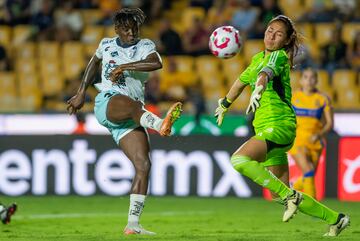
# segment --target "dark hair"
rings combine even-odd
[[[294,57],[298,52],[300,43],[300,39],[301,37],[299,33],[297,33],[297,31],[292,20],[288,17],[284,15],[278,15],[269,22],[268,25],[276,21],[280,21],[284,23],[286,27],[286,32],[288,39],[290,39],[289,43],[286,45],[284,47],[286,51],[290,56],[290,62],[293,67],[293,61]]]
[[[131,26],[136,23],[139,26],[143,24],[146,17],[143,11],[139,8],[123,8],[115,13],[113,17],[113,21],[116,27],[117,26]]]

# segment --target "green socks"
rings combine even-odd
[[[231,157],[231,162],[234,168],[240,173],[245,176],[246,176],[261,186],[266,188],[273,192],[278,194],[282,200],[293,193],[293,190],[288,187],[272,173],[256,161],[250,159],[248,156],[244,156],[235,155]],[[336,212],[325,206],[306,194],[302,193],[304,199],[299,206],[299,210],[305,214],[325,220],[328,224],[332,224],[336,223],[339,213]],[[278,200],[280,204],[283,201]]]
[[[231,162],[233,166],[237,171],[246,176],[261,186],[266,188],[273,192],[278,194],[281,199],[285,199],[289,195],[290,195],[294,192],[281,181],[272,173],[265,168],[256,161],[250,159],[249,157],[245,156],[235,155],[231,157]]]
[[[337,221],[339,213],[329,208],[317,201],[315,199],[304,193],[302,193],[303,197],[303,201],[301,202],[299,206],[299,210],[303,213],[308,215],[311,216],[319,218],[325,221],[329,224],[335,224]]]

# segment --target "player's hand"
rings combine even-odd
[[[258,109],[260,105],[261,93],[261,92],[263,89],[264,88],[263,85],[259,85],[258,87],[257,85],[251,95],[250,100],[250,102],[247,108],[246,113],[247,114],[251,113],[249,112],[254,112],[255,114],[256,109]]]
[[[214,116],[217,118],[217,125],[220,126],[222,125],[223,119],[225,114],[228,110],[228,108],[227,108],[222,105],[222,100],[223,100],[222,98],[218,100],[218,107],[216,108]]]
[[[67,109],[68,113],[71,115],[75,113],[83,107],[85,100],[85,93],[79,92],[81,93],[78,93],[68,100],[67,103],[68,104]]]
[[[114,83],[116,83],[119,78],[123,75],[123,71],[125,71],[120,67],[122,66],[119,66],[117,67],[111,72],[109,76],[110,80]]]

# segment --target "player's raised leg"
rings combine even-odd
[[[107,117],[111,122],[116,123],[128,119],[132,119],[136,123],[141,126],[145,128],[150,128],[156,130],[160,135],[165,136],[169,136],[171,133],[171,129],[176,120],[180,117],[182,110],[182,103],[177,102],[171,106],[166,115],[164,119],[162,119],[156,115],[150,112],[143,108],[143,104],[139,101],[135,101],[127,96],[121,95],[114,95],[109,101],[107,108]]]
[[[140,218],[143,211],[144,206],[148,187],[148,181],[150,170],[151,164],[149,154],[149,146],[147,134],[143,128],[139,127],[129,133],[120,140],[120,147],[131,161],[135,168],[135,174],[132,185],[131,189],[129,210],[128,217],[128,221],[127,225],[124,230],[124,234],[128,235],[131,234],[137,234],[154,235],[155,233],[145,230],[140,224]]]

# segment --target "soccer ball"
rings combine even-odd
[[[239,53],[242,47],[242,40],[238,30],[231,26],[223,26],[214,30],[211,35],[209,41],[209,47],[213,55],[217,57],[226,59],[234,56],[238,53]]]

